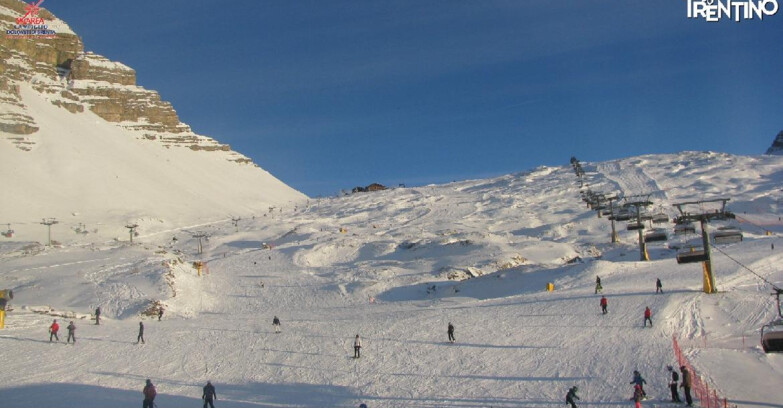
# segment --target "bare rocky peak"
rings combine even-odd
[[[783,155],[783,130],[777,134],[777,135],[772,144],[768,149],[765,154],[772,155]]]
[[[33,112],[29,112],[21,99],[19,86],[23,83],[31,84],[35,90],[45,95],[53,104],[76,114],[88,109],[105,120],[137,132],[139,139],[147,141],[155,141],[171,147],[185,147],[195,150],[215,150],[231,152],[231,160],[242,163],[252,163],[248,158],[238,153],[230,151],[230,147],[214,140],[194,133],[189,126],[181,122],[171,103],[162,100],[156,91],[144,89],[136,84],[136,73],[132,68],[91,52],[85,52],[80,38],[62,21],[45,9],[40,9],[38,16],[57,34],[52,37],[34,36],[27,38],[0,35],[0,57],[4,62],[0,68],[0,138],[8,139],[22,150],[29,150],[36,142],[35,134],[38,130]],[[25,14],[26,3],[18,0],[0,0],[0,28],[3,32],[17,28],[19,18]]]

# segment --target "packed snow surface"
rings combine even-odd
[[[650,262],[641,262],[635,234],[619,222],[620,244],[609,244],[610,222],[585,207],[571,167],[546,167],[498,178],[360,194],[277,207],[241,220],[182,225],[137,237],[132,245],[125,239],[97,242],[65,229],[52,229],[61,246],[45,247],[29,239],[0,237],[0,287],[15,290],[0,338],[3,369],[0,373],[0,399],[4,407],[81,407],[138,406],[147,377],[157,386],[159,407],[200,406],[201,389],[209,379],[217,387],[218,407],[388,407],[560,407],[570,386],[579,385],[580,406],[631,406],[631,373],[638,369],[646,379],[649,399],[642,406],[669,407],[666,365],[676,365],[671,340],[676,336],[699,375],[722,396],[740,407],[783,407],[783,355],[762,353],[758,329],[776,316],[771,286],[759,277],[783,286],[780,208],[783,156],[745,157],[689,151],[681,154],[648,156],[584,165],[591,190],[628,195],[648,193],[657,210],[675,216],[674,203],[728,196],[737,221],[715,222],[709,227],[740,226],[744,241],[715,246],[713,263],[719,294],[703,294],[701,265],[675,263],[676,252],[699,241],[698,235],[674,236],[671,223],[660,225],[671,233],[668,241],[649,245]],[[609,314],[602,316],[593,282],[601,276]],[[157,300],[166,307],[162,319],[140,315]],[[60,341],[50,343],[47,329],[55,317],[61,323]],[[65,345],[65,326],[75,321],[77,344]],[[644,307],[652,308],[654,327],[642,327]],[[352,358],[355,334],[363,338],[361,358]],[[23,235],[45,243],[44,226]],[[207,233],[201,255],[191,231]],[[447,342],[446,327],[450,321],[456,326],[456,343]],[[90,316],[96,306],[103,308],[103,321],[97,326]],[[145,344],[136,344],[139,321],[145,322]],[[275,315],[282,320],[282,333],[275,335],[271,322]],[[664,294],[655,294],[655,278],[662,279]],[[198,277],[195,261],[206,263]]]

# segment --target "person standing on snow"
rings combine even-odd
[[[578,400],[580,399],[576,394],[578,390],[578,386],[574,386],[569,389],[569,390],[566,396],[566,404],[570,404],[572,408],[577,408],[577,406],[574,400]]]
[[[679,380],[679,376],[676,370],[674,370],[672,366],[667,366],[667,370],[671,373],[669,381],[670,391],[671,389],[672,402],[681,402],[678,391],[678,387],[677,385]]]
[[[72,320],[68,326],[67,325],[68,334],[67,338],[67,342],[68,344],[72,338],[75,345],[76,340],[75,335],[76,326],[75,326],[73,321]]]
[[[164,310],[162,306],[159,308],[158,315],[158,321],[161,321],[162,315],[163,317]]]
[[[643,399],[646,398],[646,392],[645,392],[643,387],[646,382],[641,375],[638,370],[634,370],[633,374],[633,378],[630,384],[634,384],[639,387],[641,391],[641,395]]]
[[[273,324],[275,331],[275,333],[280,333],[281,331],[281,324],[279,318],[276,316],[274,316],[273,320]]]
[[[101,310],[99,306],[95,309],[96,326],[97,325],[101,324],[100,323]]]
[[[656,283],[656,293],[663,293],[662,287],[662,283],[660,279],[661,278],[657,278]]]
[[[360,358],[360,350],[362,347],[362,343],[359,335],[357,334],[355,338],[354,345],[354,352],[355,350],[354,358]]]
[[[449,342],[454,343],[455,341],[454,331],[455,329],[452,323],[450,321],[448,324],[447,331]]]
[[[55,340],[59,342],[58,332],[59,330],[59,324],[58,324],[56,319],[54,319],[49,329],[50,335],[50,342],[52,342],[52,338],[57,339]]]
[[[645,308],[644,315],[644,328],[649,320],[650,326],[651,328],[653,325],[651,318],[651,310],[648,305],[648,307]]]
[[[154,400],[157,394],[155,387],[152,383],[150,379],[147,378],[145,387],[143,389],[144,400],[143,401],[143,408],[154,408]]]
[[[691,407],[693,403],[692,398],[690,392],[692,385],[692,381],[691,374],[685,366],[681,366],[680,370],[682,374],[682,382],[680,386],[684,391],[687,406]]]
[[[144,344],[144,336],[143,338],[144,332],[144,327],[143,322],[140,322],[139,325],[139,329],[137,339],[137,345],[140,341],[140,343]]]
[[[203,408],[207,408],[207,404],[212,408],[214,408],[214,404],[213,399],[217,399],[215,387],[214,387],[209,380],[203,388],[203,393],[202,398],[205,402],[204,403]]]
[[[599,276],[596,276],[596,279],[595,294],[602,292],[602,287],[601,280]]]
[[[602,310],[602,314],[607,314],[608,312],[607,310],[608,302],[604,295],[601,299],[600,301],[600,305]]]

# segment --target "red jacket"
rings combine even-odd
[[[143,392],[144,395],[146,400],[153,401],[156,396],[156,390],[154,386],[155,385],[149,384],[144,387]]]
[[[58,332],[59,328],[59,324],[55,322],[50,326],[50,330],[53,334],[54,333]]]
[[[644,316],[646,318],[650,318],[651,316],[651,311],[648,306],[648,308],[645,309]]]
[[[600,301],[600,305],[602,306],[606,306],[608,302],[606,298],[604,297],[602,297]]]

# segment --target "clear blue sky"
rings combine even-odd
[[[584,161],[599,161],[649,153],[710,150],[740,154],[762,154],[783,127],[783,10],[762,20],[712,23],[686,18],[686,0],[629,1],[625,0],[340,1],[250,0],[220,1],[179,0],[153,1],[46,0],[42,5],[64,20],[83,38],[86,49],[135,68],[140,85],[160,92],[195,131],[231,145],[285,182],[312,197],[371,183],[416,185],[499,175],[546,165],[566,165],[572,154]]]

